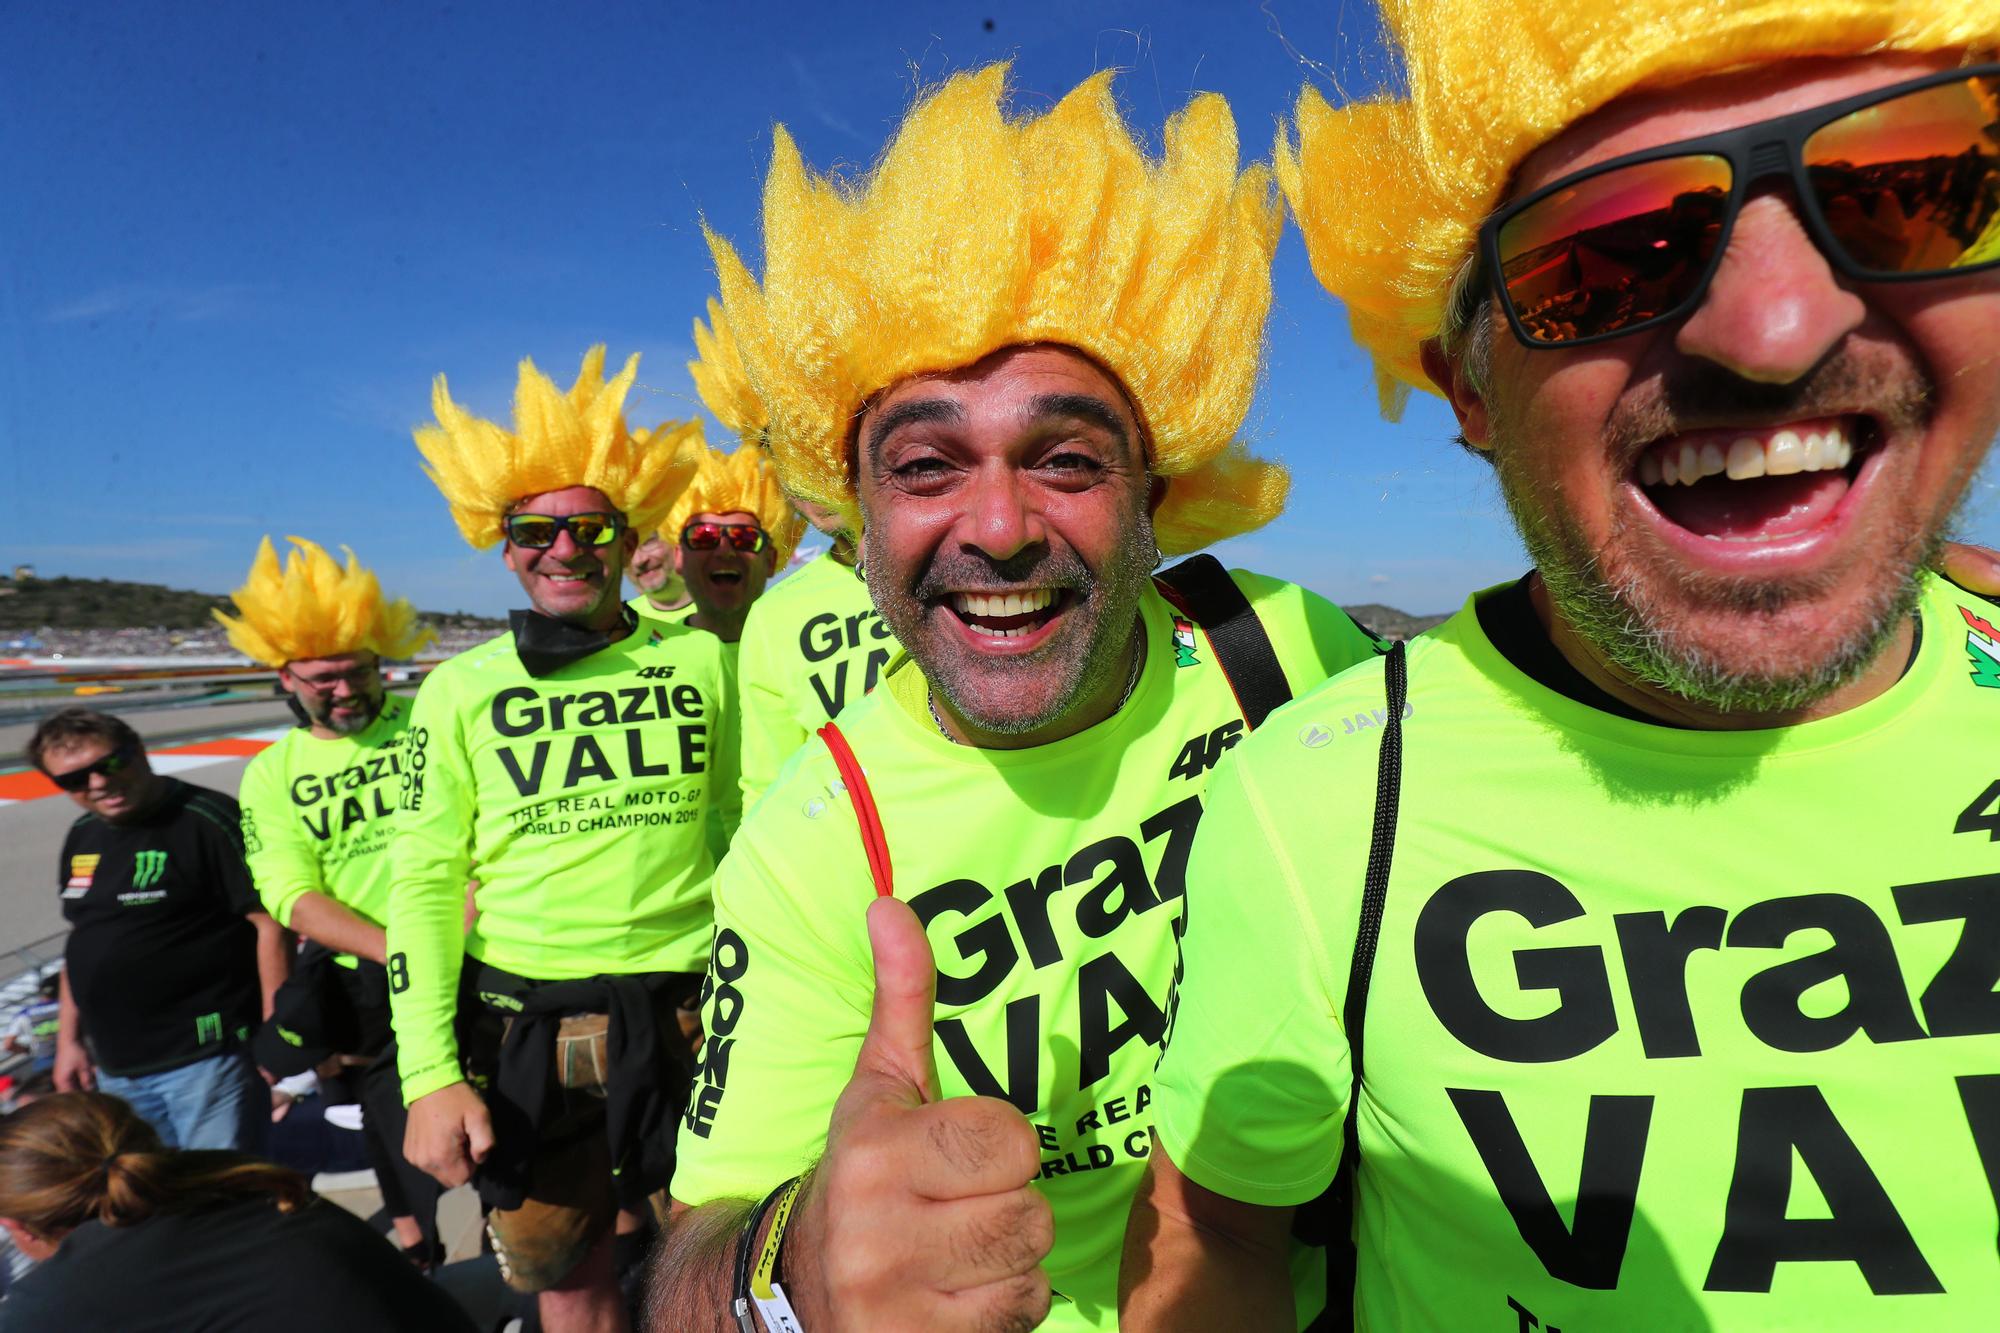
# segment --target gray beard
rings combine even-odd
[[[378,720],[386,704],[386,697],[373,701],[373,706],[364,720],[351,725],[343,725],[333,720],[330,706],[317,713],[310,709],[303,709],[313,724],[334,732],[338,736],[352,736],[364,731]]]
[[[1633,679],[1722,713],[1753,715],[1795,712],[1855,682],[1869,669],[1919,603],[1921,570],[1933,563],[1946,537],[1940,531],[1905,546],[1902,567],[1874,585],[1861,627],[1799,672],[1776,675],[1719,659],[1700,644],[1674,630],[1642,577],[1611,578],[1577,531],[1556,508],[1555,496],[1541,497],[1506,462],[1517,453],[1502,445],[1493,452],[1502,494],[1559,617],[1609,663]],[[1705,580],[1684,582],[1682,590],[1747,613],[1776,611],[1802,592],[1749,580]]]
[[[926,597],[936,593],[932,585],[950,582],[934,568],[912,592],[876,580],[887,566],[869,540],[875,527],[864,524],[861,550],[873,601],[934,690],[969,724],[994,735],[1024,735],[1053,725],[1110,685],[1114,677],[1128,669],[1122,657],[1140,620],[1139,602],[1156,560],[1157,545],[1150,516],[1142,507],[1130,533],[1106,568],[1092,572],[1067,553],[1036,565],[1058,571],[1051,581],[1078,593],[1080,604],[1069,613],[1095,616],[1091,637],[1083,652],[1066,664],[1067,674],[1048,706],[1034,712],[989,713],[953,661],[926,661],[928,640],[922,629]],[[1038,666],[1045,657],[1041,653],[1018,664],[1024,671]]]

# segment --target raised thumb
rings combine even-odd
[[[882,896],[868,905],[868,925],[876,984],[869,1026],[856,1067],[857,1075],[868,1074],[910,1085],[916,1100],[927,1103],[940,1100],[933,1051],[933,1020],[936,974],[932,951],[923,927],[907,902]]]

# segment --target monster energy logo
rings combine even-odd
[[[200,1015],[195,1019],[198,1046],[222,1041],[223,1036],[222,1020],[219,1012]]]
[[[167,864],[168,852],[160,850],[143,850],[135,853],[135,864],[132,887],[136,889],[147,888],[157,883],[163,875]]]

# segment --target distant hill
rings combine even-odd
[[[194,630],[215,628],[210,609],[232,610],[227,596],[126,581],[61,577],[0,579],[0,630],[157,628]],[[423,619],[444,629],[494,630],[504,626],[500,620],[463,614],[419,612]]]
[[[1415,615],[1380,604],[1363,604],[1343,607],[1351,617],[1380,636],[1391,639],[1407,639],[1448,619],[1448,614]]]

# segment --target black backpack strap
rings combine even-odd
[[[1155,582],[1169,602],[1205,631],[1249,728],[1253,731],[1273,711],[1294,697],[1268,634],[1243,592],[1216,557],[1203,552],[1155,575]]]
[[[1375,808],[1356,937],[1342,1019],[1350,1050],[1351,1095],[1343,1127],[1343,1149],[1336,1175],[1327,1192],[1312,1205],[1324,1227],[1328,1269],[1327,1312],[1314,1325],[1315,1329],[1351,1329],[1357,1258],[1352,1236],[1355,1202],[1355,1175],[1359,1157],[1357,1119],[1363,1084],[1365,1023],[1370,982],[1386,901],[1398,818],[1403,761],[1402,719],[1407,700],[1406,644],[1398,642],[1384,655],[1387,719],[1381,733]]]

